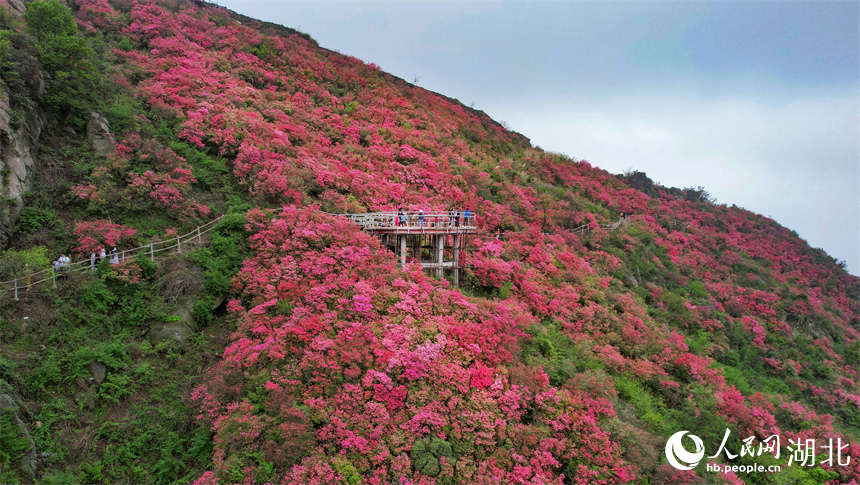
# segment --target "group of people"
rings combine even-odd
[[[70,257],[63,253],[59,258],[52,263],[55,271],[59,272],[63,272],[70,267],[71,263]],[[94,270],[98,259],[99,263],[108,259],[108,254],[103,246],[98,255],[94,252],[92,253],[90,258],[91,266]],[[119,264],[119,256],[117,248],[115,246],[110,253],[110,264]]]
[[[71,261],[69,257],[65,254],[61,254],[59,258],[52,263],[54,270],[58,272],[62,272],[70,266]]]
[[[119,257],[118,252],[115,246],[111,251],[110,264],[119,264]],[[100,262],[106,261],[107,255],[104,247],[102,247],[98,256]],[[94,267],[96,263],[96,253],[92,253],[90,258],[91,262],[91,266]]]
[[[447,227],[460,227],[461,214],[462,215],[463,225],[468,226],[470,219],[474,217],[474,213],[467,208],[461,212],[459,209],[453,208],[448,209],[448,216]],[[432,216],[432,221],[430,216],[425,216],[425,209],[419,209],[418,214],[418,228],[431,227],[442,227],[438,214]],[[404,227],[409,226],[408,212],[399,206],[394,222],[395,227],[399,226]]]

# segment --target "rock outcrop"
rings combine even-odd
[[[46,121],[44,116],[35,111],[26,113],[16,112],[11,108],[9,93],[4,87],[0,86],[0,250],[4,247],[23,206],[23,195],[33,188],[34,176],[37,160],[35,155],[39,138]]]
[[[91,118],[88,123],[86,128],[87,138],[91,141],[94,152],[98,155],[102,156],[106,156],[110,154],[115,150],[116,144],[115,137],[111,134],[108,120],[103,116],[96,112],[91,112]]]

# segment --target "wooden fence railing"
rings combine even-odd
[[[94,261],[90,259],[71,263],[58,269],[53,266],[51,268],[28,274],[22,274],[13,279],[5,281],[0,281],[0,296],[9,293],[14,293],[14,300],[18,302],[18,295],[19,291],[25,290],[50,281],[55,288],[57,277],[75,271],[95,270]],[[117,252],[117,258],[119,262],[134,258],[142,254],[148,255],[152,261],[161,252],[174,250],[181,252],[183,245],[189,244],[196,239],[198,242],[202,242],[202,235],[208,233],[214,228],[216,223],[223,219],[227,215],[223,215],[198,227],[187,234],[161,241],[154,241],[147,245]],[[111,258],[112,254],[108,254],[106,258]]]
[[[366,229],[393,227],[404,225],[408,227],[417,227],[423,224],[426,227],[458,227],[462,229],[477,229],[476,216],[472,213],[467,221],[462,211],[457,214],[459,221],[449,211],[428,211],[423,213],[423,219],[418,211],[405,211],[401,213],[395,212],[381,212],[358,214],[330,214],[345,217]],[[57,277],[73,271],[94,271],[94,261],[90,259],[71,263],[58,270],[54,267],[36,272],[20,275],[13,279],[0,282],[0,294],[13,293],[16,302],[20,291],[26,290],[50,281],[53,287],[56,287]],[[117,252],[119,262],[134,258],[142,254],[148,255],[153,261],[158,253],[174,250],[181,252],[183,246],[195,240],[202,241],[201,237],[213,229],[216,224],[227,215],[223,215],[200,226],[187,234],[161,241],[155,241],[143,246]],[[625,218],[611,224],[585,224],[572,230],[572,233],[581,235],[598,227],[608,230],[614,230],[626,221]],[[482,233],[481,236],[499,239],[507,239],[512,232],[503,233]]]

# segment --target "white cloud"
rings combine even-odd
[[[677,97],[614,97],[603,99],[520,99],[515,103],[486,107],[491,116],[507,120],[513,128],[531,138],[533,143],[551,151],[563,152],[617,174],[631,166],[667,186],[685,187],[703,185],[722,203],[735,204],[768,216],[796,231],[814,247],[822,247],[833,257],[846,260],[851,274],[860,274],[860,110],[856,90],[849,90],[837,96],[783,101],[724,98],[705,100]]]

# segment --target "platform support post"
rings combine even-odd
[[[399,235],[400,243],[400,265],[401,267],[405,266],[406,262],[407,243],[406,239],[406,235]]]
[[[453,236],[453,283],[454,287],[459,287],[459,235],[455,234]]]
[[[441,279],[443,275],[443,267],[444,241],[444,235],[438,235],[436,241],[436,255],[435,260],[437,264],[436,274],[437,278]]]

